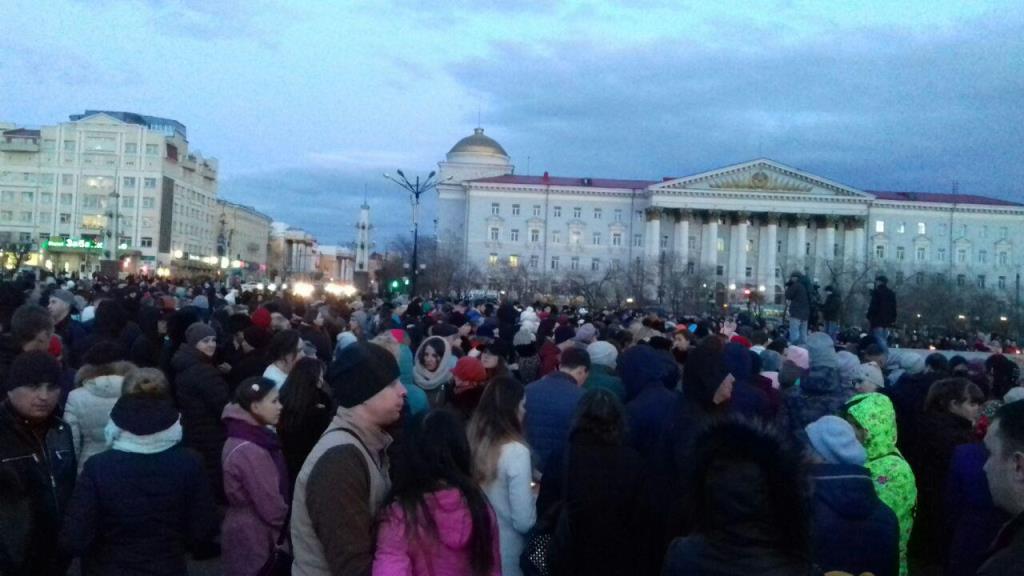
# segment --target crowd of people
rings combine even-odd
[[[997,348],[980,361],[937,351],[927,354],[890,347],[885,323],[871,319],[871,332],[840,339],[835,324],[816,329],[800,316],[786,330],[748,318],[666,318],[630,310],[595,310],[550,304],[413,298],[404,302],[242,291],[219,283],[143,279],[75,281],[53,278],[0,284],[0,576],[56,576],[78,567],[84,575],[187,575],[188,560],[219,557],[226,576],[292,573],[299,576],[686,575],[1012,575],[1024,570],[1024,398],[1017,362]],[[786,292],[793,301],[806,289],[797,275]]]

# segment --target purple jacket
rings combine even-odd
[[[254,417],[235,403],[225,406],[222,417],[229,432],[222,454],[224,485],[228,506],[222,527],[222,556],[224,575],[229,576],[249,576],[257,574],[270,556],[282,527],[286,522],[289,506],[281,491],[279,469],[270,450],[247,439],[231,434],[230,430],[246,423],[260,431]]]
[[[443,490],[427,495],[425,499],[430,513],[436,523],[439,540],[435,541],[426,533],[413,538],[406,533],[405,515],[397,504],[393,504],[382,512],[382,518],[377,537],[377,546],[373,566],[373,576],[472,576],[470,542],[472,531],[471,516],[459,490],[454,488]],[[493,561],[490,576],[501,576],[501,560],[499,548],[498,529],[493,511],[490,511]]]

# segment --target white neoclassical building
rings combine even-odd
[[[768,159],[759,159],[685,177],[656,180],[622,180],[598,178],[516,175],[509,156],[502,146],[478,129],[458,142],[440,164],[438,240],[486,272],[501,267],[526,267],[533,273],[555,276],[570,273],[597,275],[639,264],[658,263],[652,268],[700,274],[731,290],[757,290],[778,301],[788,273],[800,269],[827,284],[830,272],[845,264],[893,272],[897,281],[924,284],[928,274],[941,274],[962,285],[968,283],[1003,291],[1013,290],[1024,254],[1015,245],[1024,235],[1024,204],[971,195],[860,190]]]

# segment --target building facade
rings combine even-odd
[[[317,268],[323,280],[345,284],[354,284],[357,256],[357,251],[348,247],[333,245],[318,245],[318,263]]]
[[[282,222],[273,222],[268,255],[268,274],[271,279],[291,280],[302,279],[309,279],[318,273],[318,266],[319,262],[317,242],[315,237],[301,228],[292,227]]]
[[[1024,256],[1014,242],[1024,234],[1024,205],[990,198],[961,194],[934,194],[861,190],[763,158],[685,177],[659,180],[625,180],[515,175],[509,156],[501,146],[478,130],[455,145],[440,166],[438,240],[493,280],[498,269],[525,267],[532,274],[557,278],[568,274],[598,276],[610,272],[646,269],[645,297],[656,298],[661,281],[670,273],[699,274],[722,292],[739,294],[750,290],[763,293],[766,301],[781,302],[786,280],[791,271],[803,271],[825,285],[843,268],[884,271],[896,275],[896,280],[925,284],[930,274],[999,291],[1012,290]]]
[[[221,260],[221,265],[239,273],[246,278],[264,276],[267,270],[269,245],[273,219],[253,208],[218,198],[219,216],[219,228],[217,236],[217,253]]]
[[[27,129],[0,122],[0,242],[32,243],[36,264],[67,273],[90,273],[98,270],[100,260],[121,256],[126,268],[154,269],[193,262],[208,265],[215,256],[215,207],[218,173],[217,161],[190,150],[185,126],[174,120],[124,112],[90,111],[70,116],[70,121],[37,129]]]

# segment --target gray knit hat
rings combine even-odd
[[[216,337],[216,331],[210,326],[201,322],[195,322],[189,326],[185,333],[186,341],[189,346],[194,346],[207,337]]]

